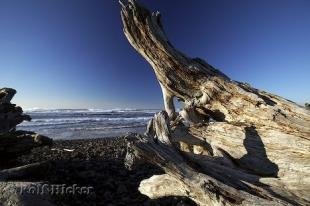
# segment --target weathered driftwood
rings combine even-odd
[[[146,135],[140,136],[139,141],[132,142],[129,156],[142,157],[146,160],[158,165],[164,169],[167,174],[160,176],[156,176],[141,182],[140,191],[152,198],[170,195],[178,195],[187,196],[200,205],[232,205],[236,204],[251,205],[306,205],[310,203],[310,112],[303,107],[276,95],[256,89],[247,84],[234,81],[199,58],[190,58],[175,49],[168,40],[161,24],[159,12],[151,13],[133,0],[126,2],[121,2],[121,13],[125,35],[130,43],[152,66],[161,87],[167,116],[163,113],[157,114],[148,126]],[[175,112],[173,101],[174,97],[184,102],[184,107],[179,113]]]
[[[4,181],[13,180],[18,180],[30,178],[30,177],[41,176],[47,173],[50,168],[50,163],[48,162],[36,162],[38,163],[34,163],[17,167],[12,168],[8,169],[0,170],[0,182]]]
[[[17,125],[24,121],[24,120],[29,121],[31,120],[30,116],[23,114],[23,112],[22,108],[10,103],[11,100],[16,93],[16,90],[15,90],[11,88],[1,88],[0,91],[0,134],[6,133],[15,130],[16,125]]]
[[[30,206],[34,205],[47,206],[51,206],[55,205],[51,199],[50,192],[46,186],[45,182],[34,182],[22,181],[23,179],[27,179],[32,178],[37,176],[35,175],[41,176],[45,174],[49,170],[50,166],[50,162],[41,162],[8,169],[0,171],[0,205],[17,205]]]
[[[33,132],[23,131],[15,131],[13,132],[12,132],[0,135],[0,159],[4,157],[5,158],[14,158],[21,155],[25,154],[31,151],[33,148],[43,146],[51,146],[53,142],[52,139],[51,139],[47,137]]]
[[[25,120],[29,121],[31,120],[30,116],[23,114],[22,108],[10,103],[11,100],[16,93],[16,90],[9,88],[2,88],[0,91],[0,168],[7,168],[10,164],[9,162],[13,159],[30,151],[35,147],[48,145],[52,145],[52,139],[32,132],[24,131],[16,131],[15,127]],[[33,178],[37,176],[39,177],[46,173],[50,167],[50,162],[41,162],[8,169],[0,170],[0,205],[23,205],[27,206],[34,205],[50,206],[54,205],[51,201],[49,191],[45,190],[43,192],[43,183],[39,182],[25,182],[21,180]]]
[[[40,182],[28,182],[10,181],[6,181],[4,182],[0,182],[0,205],[7,206],[32,206],[36,205],[41,206],[52,206],[56,205],[53,202],[49,192],[48,189],[44,183]]]
[[[26,153],[30,151],[35,147],[47,145],[51,145],[53,140],[49,138],[42,135],[37,134],[33,132],[23,131],[16,131],[16,126],[25,120],[30,121],[31,119],[29,115],[23,114],[22,108],[10,103],[11,99],[13,98],[16,93],[16,90],[9,88],[2,88],[0,91],[0,160],[5,160],[9,158],[14,158],[18,156]]]

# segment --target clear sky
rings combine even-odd
[[[0,0],[0,87],[11,87],[17,89],[18,93],[13,101],[25,108],[162,108],[162,99],[160,89],[150,65],[131,47],[123,34],[118,0]],[[233,79],[250,83],[255,87],[278,94],[299,103],[303,103],[310,100],[309,84],[310,74],[310,0],[304,0],[139,0],[149,8],[161,11],[163,23],[170,41],[179,49],[191,57],[201,57],[225,73]]]

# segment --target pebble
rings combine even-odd
[[[117,138],[87,139],[83,140],[55,140],[53,148],[61,149],[60,150],[52,150],[48,147],[34,148],[30,154],[22,156],[17,160],[18,164],[22,165],[45,160],[51,161],[52,167],[48,173],[38,179],[38,181],[45,181],[51,184],[65,184],[69,186],[75,184],[82,186],[89,186],[94,188],[91,194],[87,195],[57,195],[53,196],[54,202],[58,205],[114,205],[156,205],[183,206],[196,205],[191,201],[181,197],[169,197],[156,200],[152,200],[139,192],[138,188],[141,181],[155,174],[162,174],[162,170],[149,164],[143,164],[131,171],[127,170],[124,165],[124,160],[126,153],[127,142],[125,138],[119,137]],[[61,150],[65,148],[75,149],[71,152]]]

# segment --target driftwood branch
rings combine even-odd
[[[0,181],[17,180],[25,179],[31,177],[42,175],[46,173],[50,168],[50,163],[48,162],[36,162],[38,163],[34,163],[17,167],[6,169],[0,171]]]
[[[13,98],[17,91],[11,88],[0,88],[0,135],[11,131],[14,131],[16,126],[17,125],[24,121],[24,120],[29,121],[31,120],[30,116],[23,114],[23,112],[22,108],[10,103],[11,99]]]
[[[35,177],[39,177],[45,174],[50,168],[50,162],[39,162],[35,163],[13,168],[2,170],[0,172],[0,199],[1,205],[33,205],[52,206],[56,204],[52,203],[50,194],[48,190],[44,185],[47,185],[43,182],[28,182],[24,180]]]
[[[11,161],[24,154],[30,152],[33,148],[43,146],[51,146],[53,142],[50,138],[33,132],[23,131],[16,131],[16,126],[22,122],[31,120],[30,116],[23,114],[22,108],[15,105],[16,104],[9,103],[16,93],[16,90],[9,88],[0,88],[0,205],[36,205],[49,206],[54,205],[47,190],[41,192],[40,188],[44,188],[43,183],[37,182],[27,182],[24,180],[42,176],[50,169],[50,162],[45,162],[35,163],[7,169],[2,169],[9,167]]]
[[[28,152],[35,147],[48,145],[52,145],[52,139],[42,135],[37,134],[33,132],[27,131],[16,131],[16,126],[24,121],[30,121],[31,119],[29,115],[24,114],[22,108],[15,105],[16,104],[9,103],[16,93],[16,90],[9,88],[0,88],[0,160],[6,160],[11,159]]]
[[[137,140],[130,143],[129,156],[148,161],[155,164],[164,169],[166,174],[159,176],[155,176],[141,182],[139,190],[152,198],[172,195],[187,196],[200,205],[310,205],[310,112],[303,107],[276,95],[253,88],[249,84],[234,81],[218,70],[200,58],[190,58],[175,49],[168,40],[163,29],[159,12],[152,13],[133,0],[121,3],[121,13],[125,35],[130,43],[151,65],[162,89],[165,111],[158,114],[149,122],[146,133]],[[184,102],[184,107],[178,114],[175,110],[173,103],[173,98],[177,98]]]

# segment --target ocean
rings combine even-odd
[[[29,122],[24,122],[17,126],[17,130],[24,130],[36,132],[54,139],[70,139],[93,138],[114,137],[126,134],[126,133],[131,132],[143,133],[146,129],[147,122],[151,119],[158,110],[146,109],[148,110],[128,109],[114,109],[110,110],[96,109],[54,109],[50,110],[38,109],[24,110],[24,113],[30,115],[33,119]]]

